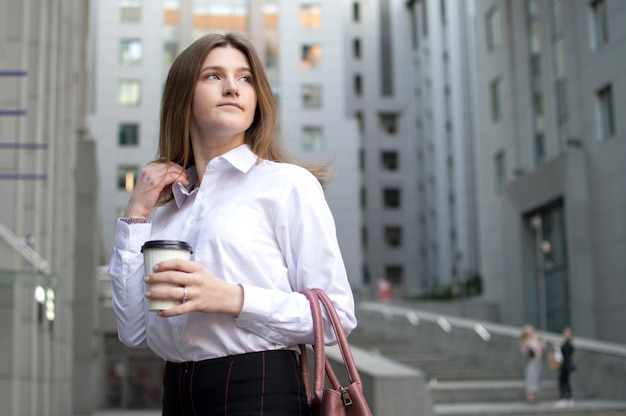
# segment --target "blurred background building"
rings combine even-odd
[[[0,322],[0,402],[2,415],[72,415],[77,408],[73,392],[80,389],[87,398],[99,387],[97,383],[98,331],[95,277],[100,229],[98,220],[96,146],[89,138],[87,126],[87,48],[89,13],[89,1],[62,0],[54,1],[33,0],[23,1],[0,0],[0,222],[0,308],[3,318]]]
[[[245,33],[258,48],[280,104],[282,135],[293,152],[306,160],[332,160],[336,175],[327,192],[350,278],[358,298],[375,298],[378,281],[390,283],[395,301],[439,299],[490,304],[493,321],[514,325],[528,323],[553,332],[571,324],[578,335],[626,344],[626,334],[617,329],[626,317],[626,265],[621,254],[626,248],[626,198],[621,185],[626,181],[623,115],[626,103],[626,3],[619,0],[315,0],[137,0],[56,2],[0,0],[0,188],[4,196],[0,205],[0,306],[10,317],[1,324],[6,334],[0,348],[5,358],[0,366],[0,397],[12,414],[91,414],[98,408],[158,408],[162,365],[148,350],[124,348],[118,341],[110,303],[106,270],[116,218],[123,212],[138,171],[156,155],[160,97],[169,66],[178,53],[205,32],[235,30]],[[75,385],[92,394],[72,395]]]
[[[476,94],[471,103],[476,115],[478,182],[480,186],[478,204],[480,230],[481,272],[484,277],[485,299],[498,303],[502,321],[513,323],[530,322],[543,329],[558,331],[571,324],[580,335],[626,343],[626,334],[615,330],[626,318],[626,304],[620,295],[626,288],[626,265],[621,254],[626,246],[626,228],[623,222],[626,206],[622,184],[626,179],[626,166],[622,160],[626,151],[625,130],[622,117],[626,109],[626,31],[622,23],[626,13],[626,3],[613,0],[576,1],[527,0],[523,1],[475,1],[473,13],[475,25]]]

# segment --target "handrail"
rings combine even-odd
[[[29,246],[26,244],[7,227],[2,223],[0,221],[0,237],[4,240],[22,257],[29,263],[39,272],[46,276],[50,276],[52,273],[50,263]]]
[[[492,335],[496,335],[519,339],[520,327],[464,318],[429,312],[402,306],[375,302],[362,301],[357,303],[357,310],[369,313],[377,313],[387,317],[398,317],[406,319],[416,327],[420,321],[433,323],[439,325],[444,332],[451,332],[455,327],[476,332],[483,340],[489,341]],[[575,343],[577,349],[626,358],[626,345],[576,336]],[[556,343],[562,341],[562,334],[543,331],[547,342]]]

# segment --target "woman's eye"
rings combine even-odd
[[[243,76],[241,79],[245,82],[250,83],[251,81],[251,77],[247,76]]]
[[[206,77],[206,79],[216,80],[218,79],[218,75],[216,74],[208,74]]]

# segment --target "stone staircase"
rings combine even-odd
[[[350,344],[422,371],[429,383],[434,416],[514,415],[518,416],[537,415],[571,415],[626,416],[626,402],[597,399],[586,393],[581,383],[575,383],[573,388],[576,401],[573,407],[565,408],[558,408],[554,405],[558,399],[557,374],[545,367],[544,379],[538,403],[530,405],[525,402],[524,397],[523,368],[519,362],[506,362],[489,365],[481,365],[467,356],[454,355],[437,350],[433,347],[399,339],[391,339],[381,334],[376,334],[357,329],[349,336]]]

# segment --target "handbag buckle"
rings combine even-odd
[[[340,391],[344,406],[348,406],[352,404],[352,400],[347,390],[343,387],[342,388],[341,386]]]

